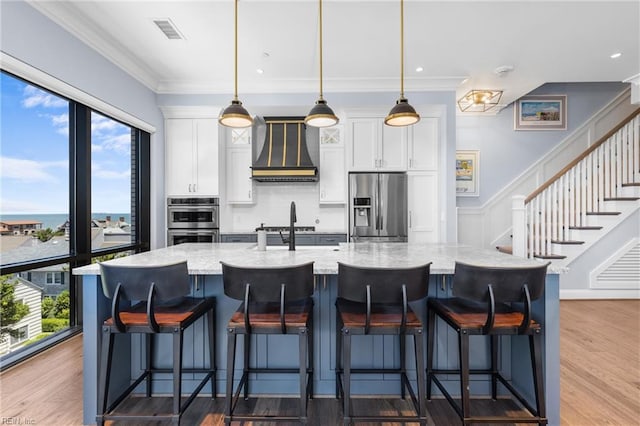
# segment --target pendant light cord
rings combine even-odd
[[[234,45],[234,101],[238,101],[238,0],[235,0],[235,8],[234,15],[235,13],[234,30],[234,40],[235,38]]]
[[[319,55],[320,71],[319,69],[320,75],[320,84],[319,99],[322,100],[323,98],[323,33],[322,0],[319,0]]]
[[[401,57],[401,83],[400,98],[403,99],[404,97],[404,0],[401,0],[400,15],[401,47],[400,55]]]

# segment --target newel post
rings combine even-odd
[[[512,252],[514,256],[527,257],[526,246],[527,231],[526,222],[525,196],[520,195],[512,196]]]

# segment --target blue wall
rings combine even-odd
[[[514,108],[512,104],[493,116],[467,116],[458,113],[456,126],[457,134],[457,150],[480,150],[480,196],[476,198],[468,197],[459,197],[456,204],[461,207],[479,207],[564,139],[629,86],[625,83],[555,83],[544,85],[531,92],[530,95],[555,94],[567,95],[567,131],[514,131]]]
[[[151,205],[152,233],[151,242],[152,246],[164,245],[164,213],[165,209],[164,194],[164,149],[163,118],[157,106],[155,93],[91,48],[23,1],[2,1],[0,17],[0,47],[3,52],[41,71],[155,127],[156,131],[151,137],[151,184],[152,190]]]

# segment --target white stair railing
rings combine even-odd
[[[589,216],[613,214],[604,210],[604,201],[623,198],[622,187],[629,185],[640,185],[640,110],[636,110],[620,124],[530,195],[528,197],[518,196],[513,197],[512,217],[513,233],[513,254],[525,257],[558,258],[565,257],[553,253],[552,244],[569,244],[577,242],[571,240],[570,230],[589,228]]]

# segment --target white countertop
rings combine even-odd
[[[187,260],[189,273],[195,275],[221,275],[220,261],[234,265],[255,267],[293,265],[314,261],[314,274],[337,274],[338,262],[361,266],[384,267],[408,267],[432,262],[430,274],[453,274],[455,260],[478,265],[505,267],[513,266],[518,267],[541,263],[541,261],[521,258],[491,250],[455,244],[364,243],[342,243],[338,246],[298,246],[296,251],[288,251],[286,246],[269,246],[268,251],[257,251],[255,243],[188,243],[155,250],[113,260],[108,263],[136,266],[151,266]],[[73,269],[73,275],[99,275],[99,267],[96,263],[82,267]],[[552,266],[548,268],[548,273],[562,273],[566,269]]]

